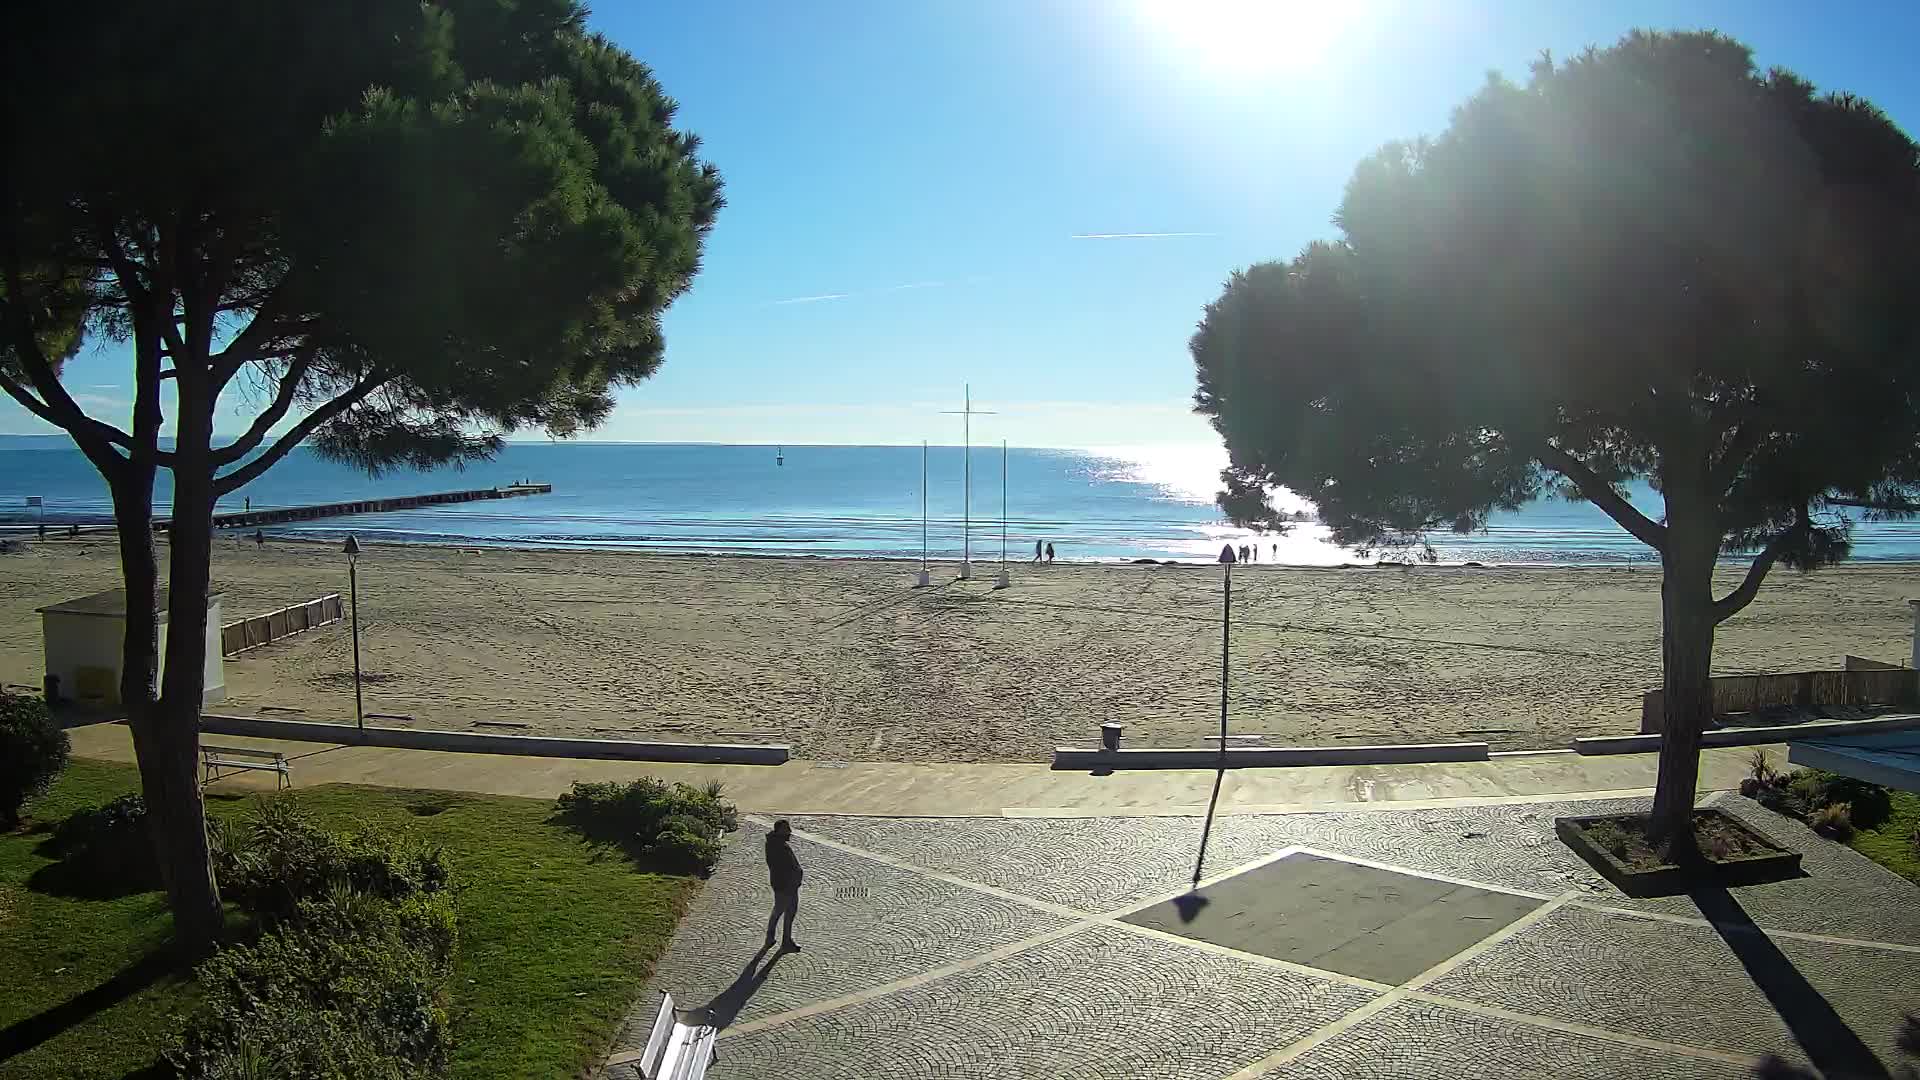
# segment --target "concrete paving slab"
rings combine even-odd
[[[1295,853],[1202,888],[1197,911],[1187,898],[1160,903],[1127,917],[1124,921],[1221,946],[1389,984],[1400,984],[1469,947],[1541,905],[1537,899],[1454,884],[1316,855]]]
[[[1640,1046],[1468,1012],[1425,1001],[1403,1000],[1389,1007],[1369,1023],[1339,1035],[1265,1075],[1264,1080],[1513,1080],[1518,1076],[1572,1080],[1752,1080],[1749,1067],[1659,1048]]]
[[[913,987],[895,995],[720,1041],[713,1080],[875,1080],[879,1078],[966,1078],[970,1080],[1214,1080],[1370,1000],[1372,992],[1226,957],[1162,945],[1107,925],[1093,928],[943,980]]]

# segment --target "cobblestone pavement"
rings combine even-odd
[[[1644,802],[1612,801],[1217,818],[1201,872],[1209,883],[1299,850],[1535,897],[1530,913],[1395,985],[1301,965],[1122,921],[1189,888],[1203,822],[1196,818],[942,819],[822,817],[792,818],[807,877],[796,933],[804,952],[759,958],[770,899],[760,850],[766,822],[748,821],[682,924],[652,981],[722,1027],[714,1080],[902,1078],[1289,1080],[1363,1076],[1380,1080],[1747,1077],[1759,1055],[1836,1067],[1877,1057],[1891,1066],[1902,1013],[1920,1010],[1920,889],[1847,849],[1733,795],[1718,805],[1804,854],[1805,878],[1690,897],[1632,900],[1617,892],[1553,837],[1553,817],[1644,808]],[[657,998],[650,992],[637,1003],[606,1075],[619,1080],[638,1076],[621,1056],[644,1040]]]

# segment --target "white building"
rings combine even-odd
[[[118,707],[127,606],[125,589],[113,589],[38,609],[43,619],[45,673],[57,678],[59,697],[102,707]],[[206,702],[224,698],[224,676],[221,642],[222,611],[219,592],[210,594],[206,632],[206,656],[203,677],[203,695]],[[164,672],[168,624],[168,595],[163,587],[156,598],[160,668]]]

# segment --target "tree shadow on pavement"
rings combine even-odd
[[[1820,993],[1751,918],[1729,891],[1721,886],[1695,888],[1688,895],[1745,968],[1756,987],[1765,995],[1815,1069],[1829,1080],[1889,1080],[1889,1070]]]

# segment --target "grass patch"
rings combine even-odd
[[[574,1076],[603,1053],[698,884],[691,878],[638,873],[623,859],[583,841],[552,817],[551,802],[504,797],[332,785],[283,793],[323,827],[348,830],[368,825],[403,831],[447,850],[459,892],[460,939],[451,991],[456,1077]],[[48,834],[23,831],[0,837],[0,1040],[39,1036],[61,1023],[65,1028],[15,1056],[0,1041],[0,1079],[123,1078],[153,1064],[198,998],[197,986],[166,958],[172,922],[157,891],[100,901],[52,896],[29,888],[26,880],[53,860],[36,851]],[[75,760],[47,795],[28,807],[29,828],[47,828],[72,811],[139,788],[132,766]],[[208,810],[217,817],[239,817],[252,797],[213,797]]]
[[[1920,832],[1920,793],[1897,791],[1891,794],[1891,814],[1887,821],[1875,829],[1858,829],[1848,843],[1851,847],[1891,870],[1920,884],[1920,852],[1916,852],[1916,832]]]

